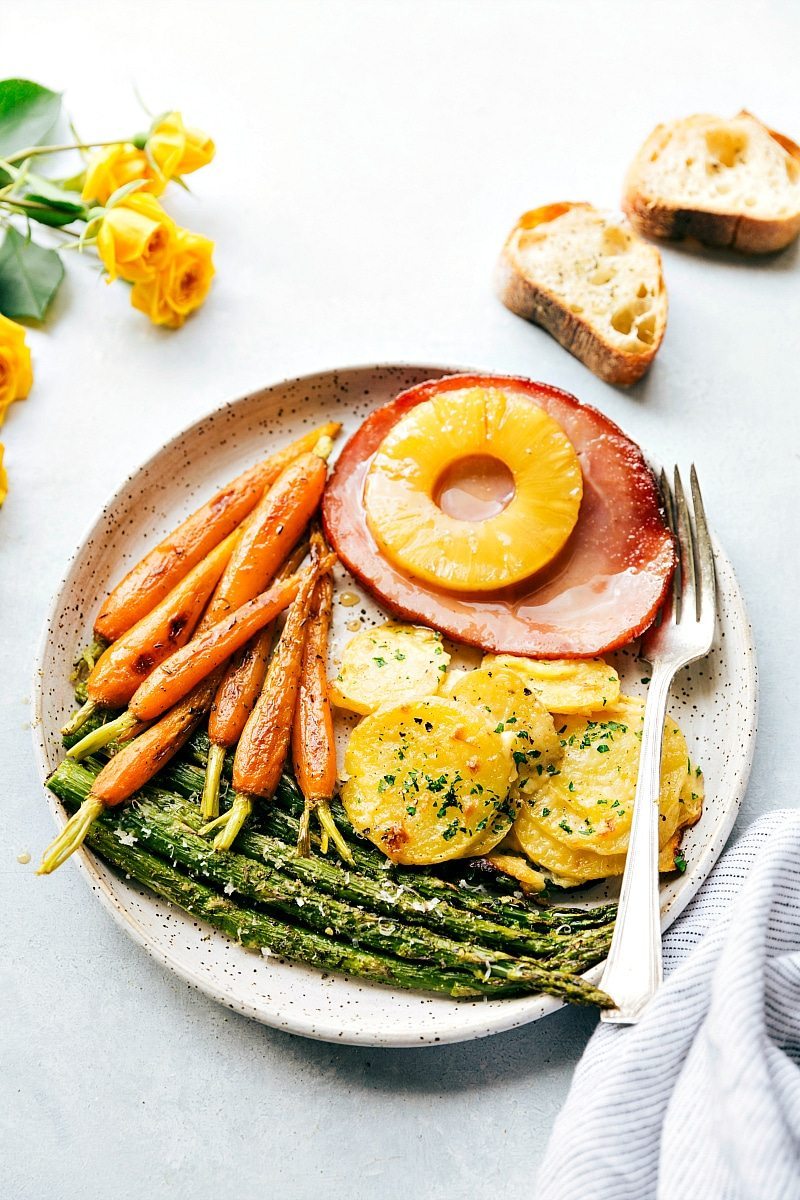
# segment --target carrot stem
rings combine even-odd
[[[200,832],[203,836],[215,829],[220,829],[213,843],[214,849],[218,851],[226,851],[230,849],[246,821],[253,811],[253,802],[252,797],[244,793],[236,793],[231,807],[226,813],[205,825]]]
[[[40,875],[49,874],[65,862],[83,843],[92,825],[104,808],[103,802],[90,794],[83,802],[78,810],[69,819],[59,834],[50,844],[44,852],[41,863],[36,873]]]
[[[311,806],[306,801],[300,818],[299,825],[297,843],[297,848],[298,854],[302,857],[308,857],[311,848],[310,829]]]
[[[336,824],[327,801],[323,801],[316,806],[316,812],[322,831],[322,837],[333,842],[342,860],[354,867],[354,858],[341,832]]]
[[[124,741],[139,723],[137,718],[127,709],[115,719],[102,725],[90,732],[67,751],[67,757],[79,761],[114,741]]]
[[[85,703],[80,707],[64,725],[61,730],[62,735],[65,737],[73,735],[97,712],[100,707],[96,701],[88,698]]]
[[[210,742],[201,805],[201,815],[206,822],[219,815],[219,800],[220,780],[225,758],[225,747]]]

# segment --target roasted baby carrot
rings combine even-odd
[[[136,724],[152,722],[190,693],[194,686],[220,667],[254,635],[291,604],[303,579],[303,575],[295,575],[276,584],[195,637],[158,666],[138,688],[125,711],[119,717],[94,730],[68,750],[68,756],[79,760],[112,741],[127,740]]]
[[[201,802],[201,814],[207,822],[218,815],[219,786],[226,749],[236,744],[253,709],[263,686],[274,638],[271,624],[261,631],[227,667],[214,697],[208,723],[209,749],[204,786]],[[296,572],[308,550],[308,543],[303,543],[293,551],[278,576],[279,581]]]
[[[273,577],[288,548],[294,544],[319,504],[327,475],[326,461],[332,447],[331,437],[323,435],[309,451],[285,468],[241,527],[237,541],[190,645],[192,655],[195,647],[205,650],[204,636],[226,616],[241,609],[263,591]],[[79,760],[113,739],[129,738],[134,720],[151,720],[137,712],[136,703],[149,692],[140,688],[131,699],[129,711],[88,735],[69,749],[69,756]],[[170,657],[163,662],[164,672],[159,676],[157,667],[154,673],[159,684],[174,671],[175,665]],[[195,663],[197,670],[188,689],[207,672],[202,653]],[[158,716],[181,697],[167,687],[165,693],[169,702],[153,715]],[[67,728],[72,730],[84,715],[84,709],[71,720]],[[184,660],[179,660],[182,670],[192,670]],[[228,654],[234,653],[243,643],[237,640],[236,645]],[[253,631],[263,627],[263,620]]]
[[[330,436],[322,436],[310,452],[300,456],[282,471],[245,523],[240,540],[215,591],[204,625],[217,620],[264,590],[273,579],[292,548],[296,544],[319,506],[327,477],[327,460],[333,445]]]
[[[212,592],[220,580],[240,534],[236,530],[216,547],[175,586],[162,601],[117,641],[106,649],[96,663],[87,680],[87,692],[89,700],[82,711],[85,719],[97,708],[122,708],[128,703],[142,681],[156,666],[189,640],[195,629]],[[70,724],[70,733],[77,728],[74,717]]]
[[[228,850],[253,808],[253,796],[270,797],[278,786],[288,751],[301,670],[305,627],[318,574],[330,565],[331,555],[322,560],[318,559],[306,573],[287,616],[283,631],[270,661],[261,694],[244,728],[235,753],[233,773],[234,801],[230,810],[204,827],[204,833],[221,826],[214,843],[215,849]]]
[[[306,856],[310,849],[310,820],[312,812],[316,812],[322,831],[330,837],[344,860],[353,863],[352,855],[334,821],[329,804],[335,790],[337,778],[336,744],[328,689],[327,666],[329,635],[332,617],[333,581],[329,570],[318,578],[311,601],[292,731],[292,743],[295,777],[305,800],[298,840],[298,852]]]
[[[270,588],[228,615],[180,649],[153,671],[137,690],[130,702],[128,711],[139,721],[153,721],[184,696],[199,682],[238,651],[255,634],[291,604],[301,588],[306,588],[309,571],[276,583]]]
[[[94,625],[95,634],[112,643],[144,616],[211,550],[234,530],[258,503],[266,487],[271,486],[286,467],[297,458],[310,451],[323,436],[335,437],[340,427],[338,423],[328,422],[303,436],[237,477],[182,523],[131,570],[112,591],[102,606]]]
[[[81,846],[92,824],[104,809],[122,803],[147,783],[177,752],[200,723],[212,701],[218,677],[204,680],[166,715],[108,761],[95,779],[89,794],[45,852],[37,874],[48,874],[57,868]]]

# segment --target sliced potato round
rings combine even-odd
[[[468,706],[445,698],[433,697],[380,710],[362,721],[352,733],[345,756],[346,781],[342,790],[342,800],[352,825],[395,862],[411,865],[431,864],[470,855],[478,843],[488,849],[500,842],[517,807],[507,794],[514,771],[512,755],[506,739],[496,732],[490,717]],[[485,845],[491,829],[491,846]]]
[[[509,655],[490,655],[485,656],[482,663],[484,667],[505,667],[516,672],[549,712],[561,714],[587,714],[614,704],[620,696],[620,681],[615,669],[601,659],[573,660],[568,659],[548,660],[537,660]]]
[[[552,717],[526,685],[519,674],[503,666],[485,666],[444,680],[443,693],[462,703],[468,703],[489,715],[498,733],[505,732],[512,735],[512,754],[519,778],[512,790],[527,794],[534,792],[547,777],[547,768],[561,759],[563,751]]]
[[[521,849],[537,865],[546,869],[557,884],[567,887],[574,887],[594,880],[623,874],[626,854],[602,855],[587,849],[578,852],[572,851],[562,842],[548,836],[537,823],[532,806],[523,805],[511,833],[502,846],[517,850]],[[659,841],[659,872],[666,873],[675,870],[677,853],[680,846],[683,829],[695,823],[701,814],[704,795],[703,775],[687,760],[684,766],[684,779],[680,791],[680,818],[677,828],[669,835],[665,828],[665,822],[661,823]]]
[[[590,717],[564,716],[560,731],[565,756],[538,791],[526,803],[514,827],[526,852],[533,856],[525,834],[531,824],[578,855],[587,850],[599,855],[624,855],[628,843],[638,769],[644,706],[642,700],[622,698],[616,706]],[[680,794],[687,775],[687,749],[684,737],[673,721],[666,719],[661,769],[660,828],[662,846],[675,831],[681,817]]]
[[[480,857],[492,850],[502,841],[512,828],[519,809],[519,801],[515,796],[512,789],[505,804],[492,817],[480,837],[474,842],[469,851],[469,857]]]
[[[573,852],[562,843],[549,837],[538,828],[532,827],[525,831],[525,852],[531,861],[548,872],[559,886],[574,887],[600,879],[622,875],[625,864],[625,854],[613,855],[601,855],[588,850]],[[675,854],[680,842],[680,833],[673,833],[660,848],[659,859],[659,871],[665,873],[675,869]]]
[[[346,644],[343,654],[340,671],[330,682],[330,697],[335,705],[362,715],[373,713],[381,706],[405,702],[436,693],[449,663],[449,656],[443,647],[441,634],[428,628],[394,622],[388,622],[375,628],[362,630]]]

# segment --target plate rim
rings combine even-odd
[[[537,1011],[521,1013],[513,1001],[498,1002],[479,1029],[464,1029],[451,1022],[425,1034],[389,1033],[384,1037],[350,1031],[346,1033],[334,1025],[296,1013],[286,1021],[216,987],[205,976],[153,942],[150,936],[112,890],[102,872],[107,871],[89,850],[82,848],[72,856],[81,877],[119,927],[154,960],[160,962],[184,982],[216,1002],[275,1029],[330,1043],[392,1048],[413,1048],[474,1040],[524,1026],[564,1007],[563,1001],[543,996],[521,998],[537,1002]],[[69,576],[104,521],[109,510],[120,502],[129,485],[162,455],[224,409],[234,408],[258,395],[280,387],[353,372],[429,371],[433,374],[480,373],[480,367],[395,361],[344,365],[281,378],[203,411],[135,466],[105,500],[84,531],[59,578],[36,645],[31,700],[31,732],[41,787],[58,829],[64,824],[64,807],[45,785],[50,769],[43,731],[44,671],[46,653]],[[662,932],[676,920],[699,891],[726,844],[739,813],[752,769],[757,731],[758,703],[758,665],[752,628],[733,564],[714,536],[715,554],[725,565],[735,583],[735,603],[740,615],[745,652],[742,668],[744,723],[752,733],[737,771],[725,818],[714,830],[714,838],[701,853],[697,866],[712,860],[694,888],[687,887],[662,910]],[[601,962],[585,975],[596,983],[604,970]],[[646,460],[652,465],[654,458],[642,447]]]

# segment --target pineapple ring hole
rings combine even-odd
[[[473,522],[487,520],[502,513],[512,501],[516,493],[515,477],[507,464],[491,455],[475,454],[458,459],[448,465],[438,480],[433,493],[434,502],[448,516],[458,521]]]

